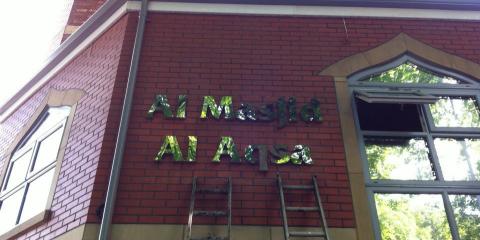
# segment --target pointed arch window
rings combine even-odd
[[[389,62],[367,69],[355,73],[348,77],[350,85],[381,86],[414,87],[427,87],[464,88],[474,88],[480,86],[478,82],[466,75],[436,66],[413,56],[414,55],[405,54]]]
[[[410,61],[407,61],[386,71],[377,74],[373,74],[362,80],[367,82],[388,83],[413,84],[465,84],[465,82],[455,78],[448,76],[436,73],[418,65]]]
[[[353,92],[353,105],[357,132],[360,137],[360,145],[365,176],[365,185],[370,199],[373,221],[377,239],[475,239],[480,235],[480,117],[479,98],[480,88],[477,81],[468,76],[432,65],[407,54],[393,61],[356,73],[349,77],[349,84]]]
[[[37,216],[43,219],[47,215],[53,186],[52,182],[54,178],[57,162],[57,158],[61,146],[68,117],[71,111],[71,107],[67,106],[59,107],[47,107],[40,115],[11,153],[7,168],[2,181],[0,193],[0,235],[2,235],[19,225]]]

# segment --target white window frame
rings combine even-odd
[[[19,131],[11,143],[9,148],[4,153],[4,160],[3,167],[0,171],[0,186],[3,190],[3,182],[10,164],[10,160],[17,147],[23,143],[22,139],[27,139],[38,124],[37,123],[43,120],[45,109],[65,106],[70,107],[70,111],[64,122],[58,124],[64,124],[64,128],[58,153],[54,163],[50,164],[35,174],[35,177],[31,177],[32,182],[36,176],[42,176],[41,172],[47,172],[47,168],[49,170],[54,169],[54,175],[48,196],[47,203],[44,211],[17,225],[6,232],[0,235],[0,240],[6,239],[10,239],[26,232],[27,231],[48,221],[51,215],[51,211],[55,192],[60,173],[60,169],[64,158],[66,147],[77,106],[80,99],[87,94],[86,92],[80,89],[58,90],[50,89],[44,99],[39,105],[31,116],[28,121]],[[8,120],[2,123],[6,124]],[[40,135],[39,139],[43,137]]]
[[[48,114],[49,107],[44,111],[36,123],[32,126],[30,131],[25,136],[24,140],[21,141],[10,155],[11,156],[5,173],[2,179],[0,194],[0,211],[2,201],[9,198],[12,195],[18,191],[23,191],[22,198],[20,205],[19,211],[17,214],[14,228],[29,220],[29,219],[20,222],[22,213],[24,209],[27,195],[29,191],[29,187],[32,182],[51,171],[55,171],[57,160],[62,143],[61,139],[54,160],[47,165],[40,169],[33,171],[34,165],[38,159],[37,159],[39,148],[42,142],[57,131],[61,131],[62,139],[64,135],[68,117],[72,109],[69,107],[66,116],[56,123],[49,129],[41,134],[35,141],[27,146],[21,146],[33,134],[44,121],[43,121]],[[22,156],[29,151],[31,151],[26,175],[24,180],[15,186],[8,186],[11,175],[12,168],[17,160],[21,158],[21,156],[12,161],[13,156],[18,153]],[[51,185],[48,192],[46,204],[43,211],[38,214],[44,216],[49,214],[49,205],[51,205],[48,200],[49,196],[52,191],[53,185],[52,183]]]

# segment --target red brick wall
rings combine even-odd
[[[333,81],[330,77],[314,76],[313,72],[320,70],[344,58],[380,45],[403,32],[432,46],[480,63],[480,25],[475,22],[361,19],[346,18],[348,39],[341,18],[236,16],[173,14],[150,14],[147,26],[125,156],[114,219],[114,223],[153,223],[186,224],[190,197],[191,181],[193,176],[208,177],[213,182],[221,182],[225,176],[233,176],[233,224],[256,225],[279,225],[281,221],[275,175],[278,171],[286,182],[308,182],[312,175],[317,175],[327,213],[329,227],[354,227],[351,195],[346,173],[345,160]],[[243,101],[257,105],[274,101],[281,97],[295,96],[299,104],[306,103],[312,95],[319,99],[325,122],[309,124],[300,121],[278,130],[275,123],[251,123],[199,118],[202,100],[204,95],[213,95],[219,100],[221,96],[232,95],[235,108]],[[217,164],[211,162],[221,136],[232,136],[240,152],[249,144],[286,144],[290,146],[301,143],[311,146],[314,166],[271,166],[267,173],[258,172],[258,167],[245,164],[232,164],[225,160]],[[197,163],[176,163],[169,157],[160,162],[153,161],[165,135],[176,135],[185,154],[187,136],[193,135],[198,137]],[[151,122],[145,118],[146,112],[156,94],[167,94],[171,104],[175,106],[177,95],[188,94],[187,118],[183,120],[163,118],[159,112]],[[297,214],[289,222],[294,225],[315,225],[314,215]],[[199,223],[215,223],[202,219]]]
[[[103,155],[104,149],[109,147],[108,142],[104,145],[104,137],[107,127],[107,119],[110,109],[111,97],[116,85],[115,78],[124,76],[122,71],[117,69],[122,65],[121,55],[124,42],[125,29],[131,18],[124,17],[63,69],[2,124],[2,132],[0,136],[0,152],[1,156],[5,155],[5,150],[45,97],[49,89],[81,89],[88,92],[78,103],[68,140],[64,158],[55,192],[52,208],[53,214],[47,222],[26,232],[19,239],[51,239],[64,233],[86,222],[98,164]],[[5,167],[7,159],[3,157],[0,163],[0,167]]]
[[[111,101],[102,146],[101,160],[98,165],[95,179],[95,183],[92,196],[91,197],[92,204],[89,211],[88,222],[99,222],[98,211],[102,204],[105,200],[111,168],[111,163],[113,159],[114,149],[120,121],[122,107],[124,99],[125,91],[133,48],[138,16],[135,12],[129,15],[129,19],[125,29],[124,44],[121,51],[118,65],[116,81],[111,94]]]

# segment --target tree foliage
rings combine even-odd
[[[454,211],[456,223],[458,228],[459,234],[462,240],[478,240],[480,237],[480,196],[460,195],[454,195],[449,197],[452,204]]]
[[[442,127],[480,127],[480,116],[478,108],[476,101],[472,98],[442,97],[434,104],[430,104],[430,108],[435,126]]]
[[[375,200],[376,200],[377,208],[380,224],[382,239],[387,240],[442,240],[451,239],[448,223],[445,212],[443,209],[443,203],[440,195],[424,195],[402,194],[377,194]]]
[[[422,68],[410,62],[406,62],[398,66],[387,71],[377,74],[371,76],[366,80],[370,82],[390,83],[431,84],[441,84],[439,83],[448,84],[458,84],[459,81],[450,77],[437,74],[430,71]]]
[[[430,163],[428,148],[424,139],[418,138],[371,138],[366,141],[366,151],[368,160],[370,175],[371,179],[386,179],[409,180],[433,180],[434,177]]]
[[[437,240],[452,239],[442,200],[441,195],[390,194],[376,194],[375,197],[377,211],[380,224],[382,239],[389,240]],[[418,155],[425,154],[425,149],[413,141],[403,141],[403,145],[400,144],[383,146],[379,144],[377,139],[377,144],[366,145],[367,154],[369,162],[370,176],[374,179],[392,179],[392,173],[396,165],[387,162],[387,158],[393,155],[400,156],[404,155],[402,159],[407,162],[419,157]],[[462,240],[478,240],[480,237],[480,197],[465,195],[451,195],[450,200],[454,210],[457,227]]]

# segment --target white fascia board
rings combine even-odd
[[[234,14],[257,15],[304,16],[352,17],[390,18],[436,19],[453,20],[480,20],[480,11],[446,10],[424,9],[389,8],[367,7],[347,7],[325,6],[304,6],[282,5],[264,5],[242,4],[226,4],[204,3],[189,3],[169,2],[153,1],[149,3],[149,11],[158,12],[173,12],[215,14]],[[129,5],[137,10],[140,8],[140,2],[136,4]]]

